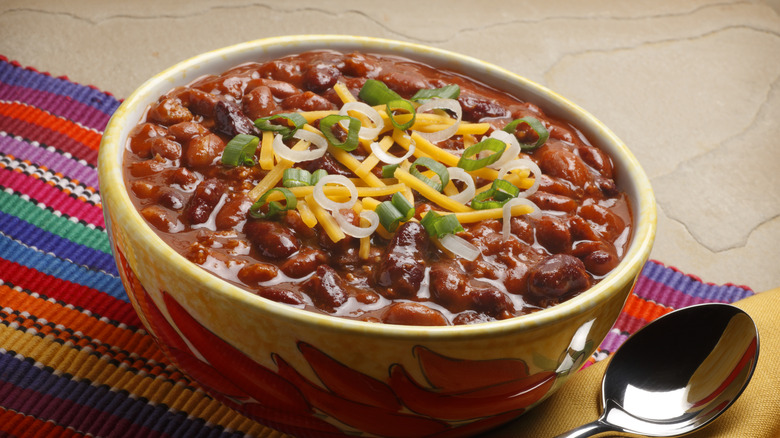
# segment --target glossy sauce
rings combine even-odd
[[[186,87],[176,88],[151,105],[144,120],[132,131],[125,156],[125,176],[132,200],[153,230],[178,252],[208,271],[265,298],[312,311],[373,322],[420,325],[464,324],[510,318],[557,304],[588,289],[617,265],[630,239],[631,216],[627,196],[617,188],[613,161],[569,123],[547,117],[540,108],[453,72],[440,70],[400,58],[359,53],[320,51],[239,66],[223,74],[201,78]],[[374,233],[368,259],[358,257],[358,239],[348,237],[334,244],[318,225],[309,229],[294,209],[273,220],[252,219],[246,214],[252,202],[246,195],[268,172],[258,166],[227,167],[219,163],[225,144],[238,133],[256,133],[252,121],[273,114],[297,111],[336,110],[342,105],[332,86],[340,81],[356,96],[367,78],[378,79],[406,99],[421,89],[458,84],[464,122],[488,122],[498,130],[516,118],[531,116],[540,120],[551,133],[545,144],[527,155],[544,171],[539,191],[530,197],[544,212],[540,220],[521,215],[511,218],[511,239],[503,242],[500,219],[464,225],[465,231],[458,234],[482,250],[476,261],[449,257],[434,244],[418,221],[404,222],[389,240]],[[330,174],[355,175],[327,153],[323,158],[295,164],[308,170],[326,169]],[[457,153],[463,150],[462,137],[456,136],[438,145]],[[417,220],[432,206],[425,198],[415,193]],[[360,162],[368,155],[359,148],[352,153]]]

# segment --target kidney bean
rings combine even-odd
[[[457,315],[453,320],[453,325],[462,325],[479,323],[493,321],[495,319],[483,313],[472,311],[466,311]]]
[[[221,99],[215,95],[198,89],[193,88],[187,90],[186,94],[181,96],[188,108],[194,113],[212,119],[215,115],[215,106]]]
[[[552,216],[545,216],[537,221],[536,236],[538,242],[551,253],[555,254],[568,252],[571,249],[572,241],[571,233],[565,220]]]
[[[159,230],[167,233],[175,232],[178,227],[177,222],[170,211],[158,205],[150,205],[140,210],[140,212],[146,221]]]
[[[257,262],[259,263],[250,263],[241,268],[238,273],[237,276],[240,280],[248,285],[252,285],[255,286],[263,282],[269,281],[276,277],[278,274],[279,269],[275,265],[267,263]]]
[[[505,270],[503,283],[509,293],[520,295],[524,295],[527,291],[530,268],[528,264],[519,262],[510,266]]]
[[[319,265],[327,264],[329,260],[328,256],[324,251],[308,247],[302,247],[298,252],[290,257],[281,265],[280,269],[287,275],[292,278],[301,278],[315,271]]]
[[[203,136],[194,138],[188,144],[183,156],[184,162],[190,167],[205,167],[214,163],[224,150],[225,144],[221,138],[215,134],[210,134]]]
[[[608,273],[617,266],[620,261],[615,246],[608,242],[602,241],[581,241],[574,247],[573,255],[580,258],[583,262],[587,270],[595,275],[602,276]]]
[[[151,144],[151,152],[169,160],[176,160],[180,158],[182,153],[182,148],[180,144],[173,140],[163,137],[157,137],[147,141]]]
[[[540,191],[539,190],[528,198],[535,203],[540,209],[545,210],[562,211],[560,212],[572,213],[576,211],[578,207],[578,203],[573,199],[566,196]]]
[[[157,196],[157,202],[168,209],[176,211],[181,210],[184,206],[184,198],[179,192],[174,189],[168,187],[160,188],[159,193]]]
[[[398,302],[389,306],[382,317],[382,322],[389,324],[404,325],[433,326],[440,326],[449,325],[446,317],[439,311],[418,303],[404,302]]]
[[[223,181],[213,178],[201,182],[196,188],[194,193],[188,204],[186,211],[186,217],[190,224],[198,224],[205,223],[208,219],[224,193],[226,189],[226,185]]]
[[[479,121],[485,118],[509,117],[509,113],[505,108],[494,101],[490,99],[478,96],[468,92],[462,92],[458,99],[461,105],[464,119]]]
[[[611,179],[614,178],[614,167],[611,158],[601,150],[595,147],[589,146],[583,146],[578,148],[578,152],[583,161],[599,172],[603,177]]]
[[[425,77],[418,71],[406,68],[400,68],[394,71],[384,72],[377,78],[382,81],[391,89],[403,97],[408,98],[420,89],[429,88],[429,84]]]
[[[258,71],[263,77],[289,83],[298,88],[302,88],[303,84],[303,75],[301,69],[301,64],[287,60],[275,60],[264,64]]]
[[[511,218],[510,229],[511,233],[527,244],[533,244],[535,239],[534,233],[534,229],[531,223],[531,219],[527,217],[523,216],[515,216]]]
[[[201,124],[196,122],[189,121],[187,122],[183,122],[173,125],[168,128],[168,133],[174,136],[174,139],[181,144],[185,144],[192,140],[193,138],[203,136],[209,134],[210,132],[206,127]]]
[[[568,225],[571,231],[572,240],[576,242],[583,240],[600,240],[600,238],[597,234],[591,227],[590,223],[581,217],[574,215],[568,218]]]
[[[140,199],[149,199],[155,197],[160,187],[143,180],[135,180],[130,185],[130,189],[134,195]]]
[[[341,75],[341,73],[333,64],[319,64],[311,67],[304,73],[304,85],[310,90],[317,93],[321,93],[333,87]]]
[[[170,166],[169,162],[160,156],[155,154],[154,158],[146,160],[131,163],[129,167],[130,174],[135,177],[147,177],[161,172]]]
[[[221,100],[215,106],[216,131],[225,135],[231,138],[239,134],[255,135],[257,131],[252,121],[245,115],[237,104],[231,101]]]
[[[169,184],[178,186],[178,188],[186,192],[190,192],[196,188],[198,183],[198,176],[194,173],[183,167],[180,167],[166,175]]]
[[[277,302],[290,305],[301,305],[305,304],[305,301],[299,292],[273,287],[264,287],[257,291],[259,296]]]
[[[344,285],[344,281],[333,268],[327,265],[321,265],[317,267],[314,275],[303,284],[316,307],[327,312],[332,312],[337,308],[344,304],[348,299],[348,295]]]
[[[569,148],[559,143],[552,143],[548,142],[537,150],[536,155],[539,166],[543,172],[553,177],[558,177],[568,181],[579,187],[585,187],[586,182],[590,181],[590,173],[587,166],[584,161]]]
[[[578,213],[581,217],[594,224],[590,227],[604,240],[613,240],[625,229],[625,224],[622,218],[608,209],[600,205],[591,203],[581,206]]]
[[[238,225],[241,221],[246,220],[248,211],[252,204],[252,201],[244,195],[237,195],[239,196],[234,196],[227,200],[224,205],[220,208],[215,217],[215,226],[217,230],[227,230],[232,229]]]
[[[575,294],[583,291],[590,287],[590,278],[582,261],[570,255],[562,254],[557,254],[549,257],[532,268],[528,280],[528,291],[543,301],[556,301],[573,296]]]
[[[290,230],[289,228],[277,222],[266,220],[248,220],[244,226],[244,232],[260,254],[271,259],[284,259],[292,255],[300,249],[300,242]]]
[[[482,313],[489,315],[498,319],[505,319],[511,317],[514,312],[514,305],[506,294],[494,288],[473,288],[469,293],[471,304],[470,308]]]
[[[246,94],[242,102],[242,108],[244,113],[251,119],[255,119],[272,115],[277,108],[277,105],[273,95],[269,87],[265,86],[259,86]]]
[[[290,110],[313,111],[330,110],[338,109],[332,102],[321,96],[310,91],[305,91],[305,92],[288,97],[282,100],[281,105],[283,109]]]
[[[348,169],[345,168],[341,163],[327,154],[322,157],[317,159],[304,162],[301,167],[310,172],[313,172],[319,169],[327,170],[328,174],[343,175],[349,177],[355,177],[354,173]]]
[[[148,116],[149,120],[168,126],[182,122],[192,120],[193,116],[189,109],[185,107],[180,99],[172,97],[164,97],[157,104],[152,106],[148,112]]]
[[[367,58],[364,54],[356,53],[346,54],[344,58],[344,66],[341,71],[346,75],[364,78],[365,77],[372,77],[371,73],[379,68],[378,64],[376,60]]]
[[[539,191],[565,196],[577,200],[582,199],[585,193],[583,188],[575,185],[568,181],[563,179],[550,177],[549,175],[543,174],[540,180],[540,184]]]
[[[256,78],[258,79],[253,79],[249,82],[245,91],[247,93],[260,86],[264,86],[268,87],[274,97],[278,99],[283,99],[292,95],[302,93],[301,89],[287,82],[275,80],[267,78]]]
[[[423,255],[427,248],[429,242],[429,238],[423,227],[417,222],[407,222],[400,226],[386,249],[385,258],[381,264],[378,273],[377,283],[393,290],[387,292],[396,297],[411,297],[415,296],[425,275],[425,259]]]
[[[165,137],[168,133],[166,129],[158,125],[150,123],[144,123],[135,127],[134,127],[130,134],[130,141],[129,146],[131,151],[140,158],[151,158],[153,155],[151,148],[151,144],[148,140]]]
[[[430,289],[432,300],[446,308],[450,311],[456,313],[461,312],[468,309],[469,301],[468,294],[470,287],[465,273],[461,272],[455,263],[449,262],[439,262],[432,266],[430,272]]]
[[[316,237],[317,233],[313,228],[310,228],[304,223],[300,214],[297,210],[288,210],[282,217],[282,222],[293,230],[296,235],[303,238],[309,238]]]

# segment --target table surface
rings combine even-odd
[[[112,2],[101,1],[5,0],[0,4],[0,54],[19,63],[107,91],[119,98],[127,97],[144,80],[176,62],[205,51],[262,37],[307,33],[334,33],[372,36],[416,42],[477,57],[517,73],[559,92],[598,117],[629,145],[651,179],[658,202],[658,236],[651,257],[712,283],[745,285],[759,291],[780,286],[780,271],[777,264],[780,240],[780,122],[780,1],[662,0],[627,2],[618,0],[576,1],[486,1],[481,3],[462,1],[342,1],[337,4],[310,0],[287,2],[236,0],[217,2],[199,0]]]

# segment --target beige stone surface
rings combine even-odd
[[[277,2],[242,0],[215,1],[137,1],[133,2],[26,0],[0,1],[0,54],[25,65],[108,91],[122,99],[149,77],[172,64],[203,51],[262,37],[306,33],[358,34],[417,42],[471,55],[499,65],[552,88],[592,112],[614,130],[632,148],[654,184],[659,206],[658,238],[652,257],[710,282],[743,284],[760,291],[780,286],[780,90],[780,1],[678,0],[631,1],[603,0],[584,2],[576,0],[486,1],[312,1]]]

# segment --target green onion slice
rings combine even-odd
[[[428,89],[420,89],[414,94],[410,100],[415,101],[425,100],[435,98],[442,98],[457,99],[460,94],[460,89],[458,85],[452,84],[440,88]]]
[[[471,207],[476,210],[499,208],[503,207],[509,200],[517,197],[520,193],[520,189],[507,180],[501,179],[497,179],[492,182],[491,188],[476,195],[471,202]]]
[[[384,201],[376,207],[375,211],[379,217],[380,224],[389,232],[394,232],[402,221],[404,220],[403,214],[393,205],[391,201]]]
[[[388,102],[396,100],[402,100],[403,98],[395,92],[391,90],[381,81],[373,79],[368,79],[364,84],[359,93],[358,97],[365,102],[373,106],[385,104]]]
[[[386,111],[391,124],[397,129],[403,131],[411,128],[415,122],[416,116],[415,108],[410,101],[402,99],[387,102],[386,107]],[[395,120],[395,112],[397,111],[404,112],[412,116],[408,122],[401,124]]]
[[[361,123],[358,119],[348,116],[332,114],[321,119],[319,125],[321,130],[328,142],[333,146],[347,151],[351,151],[357,148],[359,141],[358,133],[361,127]],[[347,137],[342,143],[335,136],[333,132],[333,127],[343,120],[348,122]]]
[[[306,119],[300,114],[296,113],[283,113],[257,119],[254,123],[255,127],[263,131],[270,131],[278,133],[282,135],[284,139],[288,139],[300,128],[307,123]],[[288,126],[271,123],[271,120],[282,119],[288,122]]]
[[[235,167],[241,165],[251,166],[255,164],[253,157],[259,143],[259,139],[257,136],[245,134],[238,134],[228,142],[223,151],[222,164]]]
[[[442,191],[449,181],[449,173],[446,167],[442,164],[428,157],[419,157],[410,167],[409,172],[416,177],[427,184],[427,185],[440,192]],[[424,167],[434,172],[439,177],[439,181],[436,181],[424,175],[417,169],[419,167]]]
[[[521,148],[523,150],[532,150],[537,148],[544,144],[549,137],[549,132],[539,120],[533,117],[527,116],[513,121],[503,128],[503,130],[515,136],[518,128],[521,124],[526,124],[535,132],[538,138],[535,143],[526,143],[520,142]]]
[[[297,199],[290,190],[280,187],[275,187],[264,193],[249,209],[249,215],[254,218],[261,219],[269,219],[275,217],[279,212],[295,209],[297,205]],[[268,205],[267,212],[264,213],[261,208],[265,206],[268,196],[275,191],[281,192],[285,199],[285,206],[276,201],[272,201],[266,204]]]
[[[312,174],[308,171],[304,169],[296,168],[289,168],[284,170],[282,184],[285,187],[297,187],[308,186],[313,185],[312,180]]]
[[[391,165],[386,165],[382,167],[382,177],[385,178],[393,178],[394,176],[395,170],[398,168],[400,164],[395,164]]]
[[[487,138],[464,150],[459,161],[458,160],[457,166],[467,171],[471,171],[480,169],[490,165],[498,161],[501,157],[507,147],[506,143],[495,138]],[[476,159],[470,158],[478,155],[484,151],[492,151],[493,153],[482,158]]]
[[[396,192],[392,197],[390,202],[399,212],[403,216],[402,221],[407,221],[411,219],[414,215],[415,211],[414,207],[407,198],[403,196],[400,192]]]
[[[327,176],[328,172],[324,169],[317,169],[311,174],[310,185],[316,185],[322,177]]]
[[[420,222],[426,230],[430,237],[440,238],[448,234],[453,234],[464,230],[454,214],[441,215],[431,210],[426,213]]]

